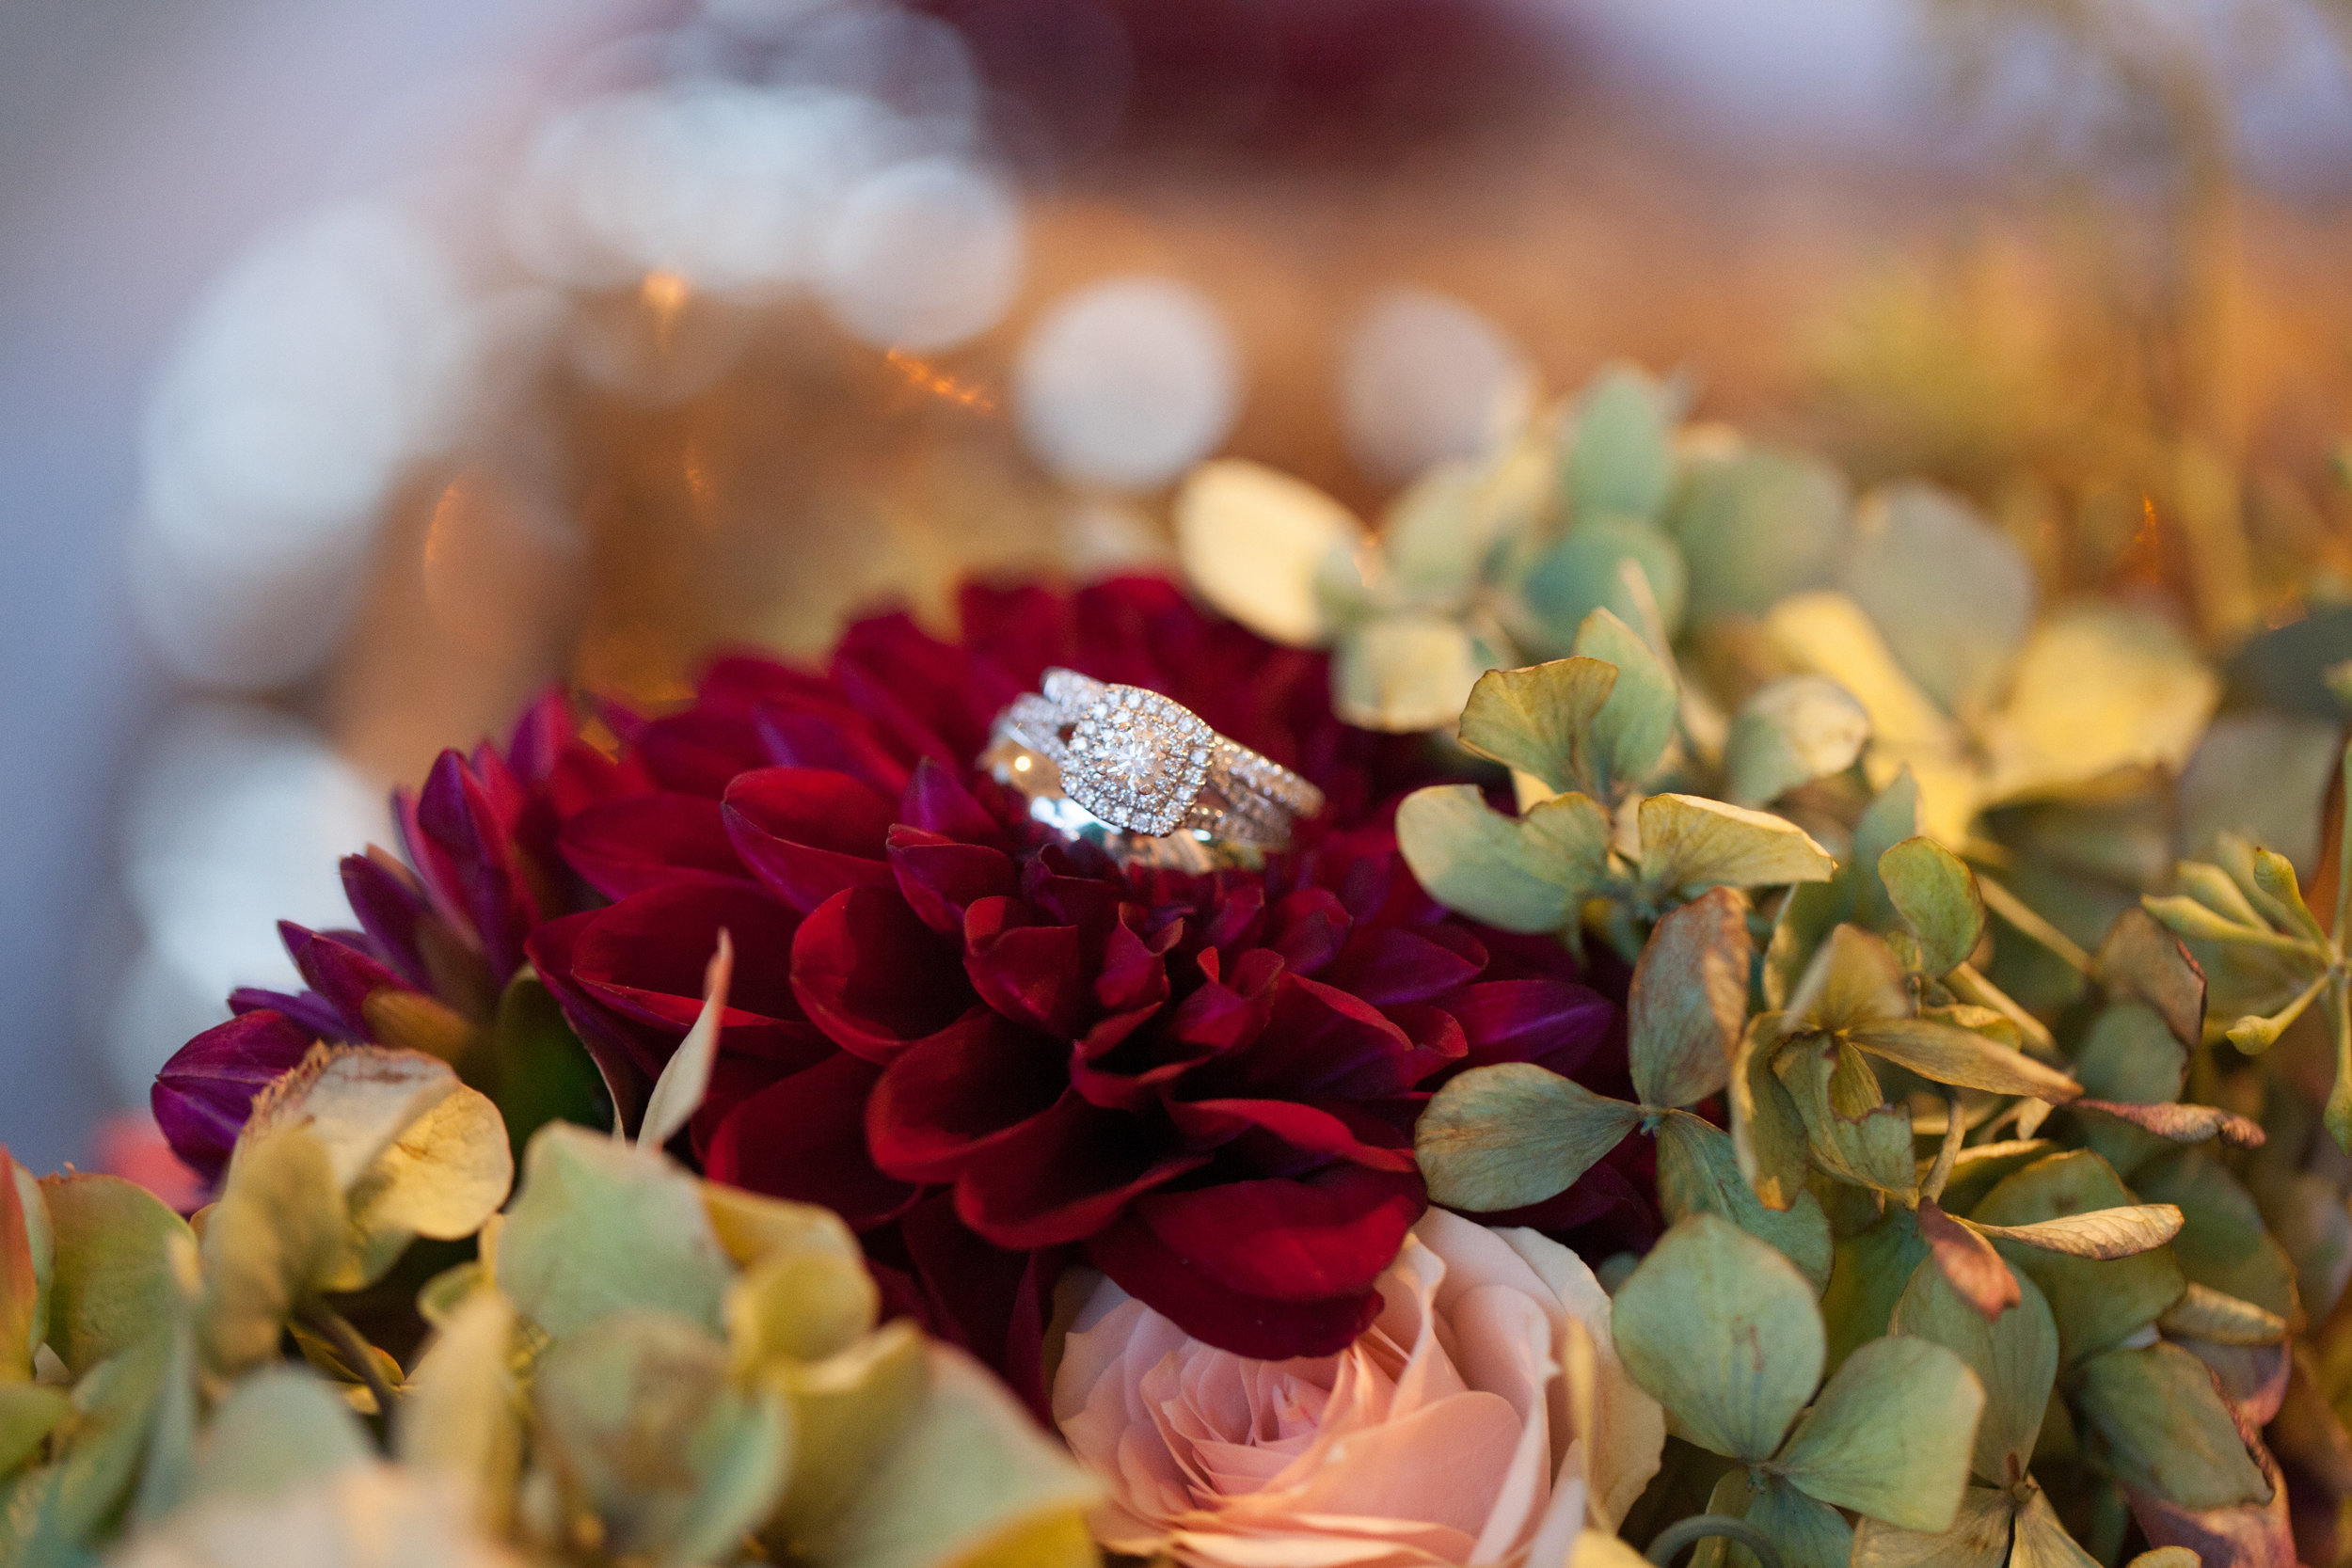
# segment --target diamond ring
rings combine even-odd
[[[1101,682],[1064,668],[1046,671],[1038,692],[1018,697],[995,721],[990,755],[1033,798],[1055,792],[1112,828],[1158,838],[1188,832],[1226,842],[1277,849],[1288,843],[1296,820],[1317,815],[1325,806],[1322,791],[1288,768],[1218,734],[1189,709],[1149,689]]]

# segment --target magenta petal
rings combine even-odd
[[[364,1007],[367,997],[378,989],[407,990],[414,989],[386,966],[346,943],[282,920],[278,926],[281,941],[307,983],[344,1022],[344,1034],[364,1037],[368,1032]]]
[[[1579,984],[1553,979],[1535,978],[1480,983],[1447,1000],[1444,1006],[1462,1023],[1468,1044],[1467,1062],[1475,1067],[1513,1061],[1533,1062],[1565,1076],[1573,1076],[1608,1037],[1617,1010],[1597,992]]]
[[[1155,1193],[1137,1199],[1134,1212],[1168,1247],[1214,1281],[1242,1294],[1291,1302],[1311,1301],[1370,1289],[1400,1251],[1406,1234],[1426,1207],[1418,1174],[1386,1174],[1343,1164],[1303,1180],[1281,1179],[1238,1181],[1183,1192]]]
[[[563,859],[600,895],[616,901],[646,890],[676,882],[723,879],[745,879],[746,872],[727,835],[718,802],[704,797],[673,791],[660,791],[590,805],[564,821],[558,841]]]
[[[808,915],[793,942],[789,968],[792,990],[808,1017],[843,1048],[875,1062],[883,1062],[916,1040],[934,1035],[964,1015],[977,1000],[963,974],[959,946],[919,922],[893,887],[859,887],[842,891]]]
[[[363,1031],[356,1031],[327,1001],[313,991],[288,993],[260,988],[240,988],[230,992],[227,1000],[231,1014],[239,1016],[265,1010],[278,1012],[311,1037],[341,1043],[358,1043],[366,1037]]]
[[[871,1163],[863,1135],[863,1110],[882,1069],[855,1056],[837,1052],[824,1061],[785,1078],[739,1101],[719,1124],[707,1142],[706,1169],[710,1179],[768,1195],[818,1204],[835,1211],[855,1228],[868,1228],[899,1214],[920,1196],[920,1188],[887,1177]]]
[[[1081,1240],[1101,1228],[1134,1197],[1206,1163],[1207,1156],[1168,1148],[1129,1116],[1097,1109],[1074,1094],[1066,1094],[1051,1110],[1022,1124],[1017,1135],[993,1143],[967,1164],[956,1185],[957,1212],[973,1229],[1001,1247],[1030,1248]]]
[[[346,898],[364,929],[389,961],[412,986],[424,987],[427,971],[419,943],[419,925],[428,912],[425,897],[405,873],[366,855],[345,856],[339,866]]]
[[[151,1091],[151,1107],[174,1153],[209,1181],[217,1181],[249,1113],[253,1097],[283,1072],[298,1064],[315,1041],[315,1036],[274,1010],[246,1013],[192,1038],[166,1063]]]
[[[925,832],[971,842],[1003,846],[1003,830],[993,815],[952,771],[927,758],[918,764],[901,798],[897,820]]]
[[[539,916],[516,868],[505,827],[498,816],[490,793],[455,751],[442,752],[414,803],[413,819],[421,843],[411,843],[421,866],[438,873],[442,890],[478,935],[489,958],[496,979],[501,982],[523,962],[523,942]]]
[[[846,888],[882,883],[891,877],[882,856],[893,810],[889,799],[845,774],[807,768],[773,768],[742,774],[725,791],[723,815],[726,833],[743,861],[771,891],[804,913]]]
[[[1413,930],[1395,927],[1376,927],[1359,931],[1323,978],[1380,1006],[1426,1001],[1467,985],[1477,978],[1485,966],[1485,952],[1471,941],[1468,951]]]

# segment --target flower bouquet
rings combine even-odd
[[[1428,473],[1372,529],[1314,489],[1254,464],[1210,464],[1174,501],[1188,580],[971,586],[951,629],[888,613],[851,625],[821,670],[731,652],[668,712],[558,692],[394,801],[400,842],[344,861],[352,929],[282,928],[305,990],[245,992],[158,1077],[154,1114],[211,1198],[189,1215],[103,1174],[0,1180],[0,1560],[32,1564],[784,1563],[882,1568],[1149,1561],[1217,1568],[1599,1568],[1643,1560],[1761,1565],[2336,1564],[2352,1552],[2352,1321],[2337,1308],[2352,1262],[2351,843],[2323,776],[2199,752],[2222,690],[2202,649],[2144,591],[2038,608],[2028,557],[1963,501],[1916,484],[1853,499],[1826,465],[1678,422],[1674,388],[1613,371],[1480,461]],[[2231,831],[2186,842],[2178,779],[2196,755],[2212,802],[2300,792],[2326,842],[2307,866]]]

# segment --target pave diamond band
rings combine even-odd
[[[1292,771],[1220,735],[1184,706],[1149,689],[1105,683],[1058,667],[1046,672],[1039,691],[1017,698],[996,720],[991,754],[1009,749],[1021,754],[1010,767],[1017,784],[1034,796],[1053,789],[1103,822],[1125,832],[1157,837],[1190,832],[1225,841],[1274,848],[1288,844],[1295,821],[1323,810],[1323,792]]]

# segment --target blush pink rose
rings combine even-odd
[[[1074,1320],[1053,1386],[1053,1414],[1077,1457],[1107,1483],[1111,1498],[1091,1522],[1105,1546],[1145,1556],[1164,1549],[1194,1568],[1405,1568],[1432,1564],[1560,1568],[1588,1528],[1610,1533],[1661,1464],[1663,1413],[1626,1374],[1611,1344],[1609,1297],[1576,1254],[1530,1229],[1492,1229],[1436,1209],[1420,1220],[1378,1286],[1384,1307],[1370,1329],[1340,1354],[1270,1362],[1244,1357],[1199,1341],[1106,1279],[1094,1286]]]

